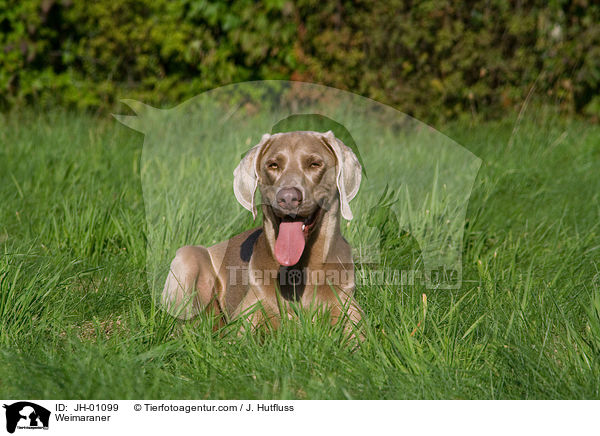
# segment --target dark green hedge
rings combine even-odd
[[[249,0],[0,0],[0,108],[24,104],[61,104],[69,106],[107,109],[121,97],[136,98],[155,105],[171,105],[208,89],[228,83],[260,79],[294,79],[322,83],[366,95],[421,118],[450,118],[462,113],[493,115],[518,107],[530,92],[560,106],[564,112],[600,115],[600,5],[588,0],[556,1],[521,1],[481,0],[462,2],[439,0],[421,1],[331,1],[303,0],[296,2],[272,0],[259,3]]]

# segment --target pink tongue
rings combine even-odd
[[[302,228],[303,223],[301,222],[281,222],[279,228],[279,233],[275,245],[275,257],[280,264],[284,266],[290,266],[295,265],[299,261],[305,246],[305,240]]]

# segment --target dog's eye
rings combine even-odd
[[[279,167],[277,163],[275,162],[270,162],[272,163],[268,163],[267,166],[270,169],[278,169]]]

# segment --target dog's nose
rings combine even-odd
[[[276,200],[278,204],[281,208],[288,209],[297,209],[302,201],[302,195],[301,191],[296,188],[291,187],[289,188],[284,188],[280,189],[276,195]]]

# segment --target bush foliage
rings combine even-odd
[[[362,1],[270,0],[259,3],[248,0],[98,0],[91,2],[76,0],[0,0],[0,106],[62,104],[67,106],[107,109],[122,97],[137,98],[154,105],[175,104],[202,91],[233,82],[266,79],[290,79],[317,82],[369,96],[420,118],[450,118],[462,113],[493,115],[519,106],[530,93],[559,104],[563,112],[599,115],[600,105],[600,6],[590,0],[527,1],[481,0],[454,2],[447,0],[406,1],[392,0],[386,2]]]

